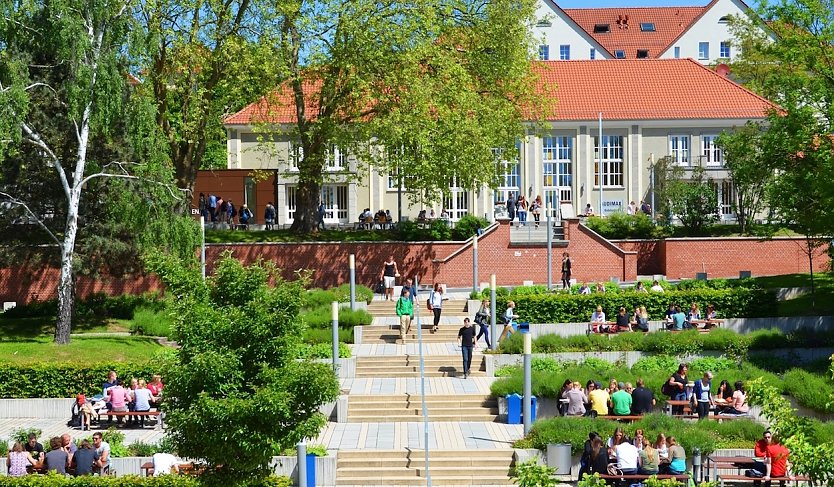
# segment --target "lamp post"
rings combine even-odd
[[[598,146],[599,156],[599,167],[598,171],[599,177],[599,207],[598,209],[600,217],[604,216],[603,209],[603,198],[604,176],[605,175],[604,171],[603,152],[604,152],[603,145],[603,133],[602,112],[599,112],[599,142]]]
[[[355,298],[356,286],[355,263],[355,255],[350,253],[349,258],[349,268],[350,290],[350,307],[351,311],[355,311]]]
[[[523,424],[524,434],[526,435],[530,432],[532,421],[531,417],[532,399],[531,372],[531,344],[532,342],[529,328],[526,332],[522,332],[523,338],[523,346],[524,358],[523,356],[524,370],[523,399]]]
[[[545,208],[546,214],[547,222],[546,220],[547,232],[547,287],[548,291],[552,290],[552,242],[553,232],[551,220],[551,208]]]
[[[202,239],[201,246],[201,272],[203,281],[207,280],[206,279],[206,250],[205,227],[205,218],[201,215],[200,219],[201,235]]]
[[[299,487],[306,487],[307,483],[307,474],[306,455],[307,451],[306,444],[303,440],[297,444],[297,460],[298,482]]]
[[[338,373],[339,347],[339,301],[333,301],[332,304],[331,314],[332,322],[332,364],[334,373]]]
[[[496,275],[491,273],[490,282],[490,307],[491,311],[490,316],[490,333],[492,337],[491,345],[490,349],[495,350],[497,347],[496,322],[496,316],[497,312],[496,307]]]
[[[473,248],[473,293],[476,293],[478,290],[478,237],[477,232],[473,237],[472,250]]]
[[[429,470],[429,427],[427,406],[425,388],[425,370],[423,350],[422,329],[419,316],[420,310],[420,306],[414,306],[414,320],[417,326],[420,384],[421,408],[423,418],[424,436],[424,462],[427,486],[432,487],[431,478]],[[414,283],[416,292],[414,297],[415,302],[419,303],[419,286],[418,277],[415,276]]]

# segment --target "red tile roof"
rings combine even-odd
[[[556,99],[554,113],[545,118],[552,121],[584,121],[597,120],[599,111],[603,113],[604,120],[669,120],[692,119],[752,119],[763,118],[769,110],[778,108],[767,100],[691,59],[627,59],[621,60],[571,61],[543,61],[535,63],[534,68],[539,74],[542,85],[557,87],[551,93]]]
[[[639,48],[649,50],[648,57],[655,58],[668,49],[671,43],[678,39],[692,24],[714,5],[717,0],[713,0],[710,4],[702,7],[691,7],[601,8],[563,9],[575,22],[601,45],[612,54],[617,50],[623,50],[627,59],[635,59]],[[610,33],[594,33],[594,27],[598,24],[610,24]],[[640,23],[653,23],[655,28],[655,32],[643,32]]]
[[[553,121],[594,121],[601,111],[605,120],[752,119],[764,118],[768,110],[778,108],[768,101],[691,59],[626,59],[622,60],[536,61],[533,68],[540,76],[541,89],[545,95],[555,97],[554,112],[543,117]],[[285,85],[284,89],[275,92],[268,101],[265,96],[224,120],[226,125],[244,125],[262,123],[295,123],[296,117],[291,91]],[[307,114],[313,120],[318,109],[314,96],[308,96]],[[320,88],[320,82],[305,82],[304,93],[314,93]]]

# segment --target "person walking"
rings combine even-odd
[[[498,340],[500,344],[500,342],[510,335],[515,331],[515,327],[513,325],[518,318],[518,316],[515,312],[515,305],[514,301],[508,301],[507,305],[507,309],[504,314],[503,318],[505,323],[504,328]]]
[[[528,204],[525,196],[521,195],[518,199],[518,214],[520,226],[526,226],[528,209]]]
[[[711,392],[711,381],[713,376],[711,372],[707,371],[701,379],[695,383],[694,392],[695,398],[697,402],[697,412],[699,420],[702,420],[708,418],[710,410],[715,404]]]
[[[464,379],[467,379],[469,375],[473,352],[476,340],[475,330],[471,325],[469,318],[464,318],[464,325],[459,330],[457,340],[461,348],[463,364]]]
[[[489,326],[491,314],[490,301],[485,299],[483,300],[479,311],[476,313],[474,321],[480,327],[476,339],[476,345],[477,347],[477,342],[483,335],[487,348],[491,348],[491,344],[489,336]]]
[[[404,343],[406,335],[410,332],[410,330],[414,314],[413,307],[413,301],[410,296],[410,291],[408,287],[403,287],[401,295],[396,304],[395,309],[400,321],[400,338]]]
[[[513,222],[515,217],[516,211],[516,207],[517,203],[512,193],[510,193],[506,203],[510,226],[513,226]]]
[[[435,283],[433,291],[430,293],[429,304],[433,313],[433,326],[430,332],[434,333],[438,331],[439,324],[442,310],[443,293],[441,285],[439,283]]]
[[[562,281],[562,290],[570,290],[571,270],[572,263],[568,252],[564,252],[563,255],[561,271],[562,271],[561,281]]]
[[[265,207],[264,215],[265,229],[266,230],[270,231],[274,229],[274,225],[276,214],[276,210],[271,201]]]
[[[324,230],[326,229],[324,220],[326,211],[323,201],[322,200],[318,206],[318,216],[317,229]]]

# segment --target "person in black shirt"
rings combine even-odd
[[[620,307],[618,313],[616,317],[616,322],[617,332],[624,332],[631,331],[629,316],[628,316],[624,307]]]
[[[476,337],[476,331],[471,325],[469,318],[464,318],[464,326],[460,328],[458,335],[458,343],[461,347],[463,362],[464,379],[468,378],[469,374]]]
[[[99,458],[88,439],[84,439],[73,456],[72,462],[75,466],[75,476],[81,476],[92,475],[95,462]]]
[[[29,433],[27,442],[24,446],[24,449],[31,454],[33,458],[37,460],[41,460],[44,453],[44,449],[41,443],[37,442],[37,438],[35,434]]]
[[[637,387],[632,392],[632,407],[631,411],[633,415],[642,415],[651,412],[656,403],[653,393],[650,389],[645,388],[644,380],[640,377],[637,381]]]

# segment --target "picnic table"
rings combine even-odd
[[[718,469],[737,469],[740,475],[743,469],[750,469],[755,466],[757,459],[749,456],[731,456],[711,455],[706,458],[704,473],[707,480],[710,478],[710,472],[712,472],[712,480],[717,480],[717,473]]]

